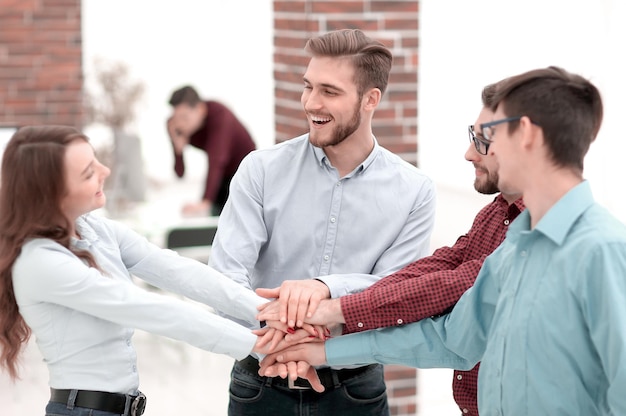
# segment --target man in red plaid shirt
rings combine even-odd
[[[459,237],[454,246],[438,248],[432,255],[413,262],[397,272],[380,280],[362,292],[327,301],[328,290],[321,281],[286,281],[280,288],[256,290],[261,296],[280,298],[273,305],[264,309],[258,317],[261,320],[281,320],[293,328],[306,323],[331,326],[337,324],[344,324],[343,333],[350,333],[385,327],[405,324],[444,313],[452,308],[464,292],[473,285],[484,259],[496,249],[504,239],[509,225],[525,207],[520,195],[509,195],[501,193],[478,213],[469,232]],[[483,107],[474,125],[468,128],[470,145],[464,157],[475,166],[475,188],[479,193],[494,194],[499,192],[496,161],[486,153],[490,143],[474,127],[493,119],[493,112],[489,109],[496,86],[491,84],[482,91]],[[478,364],[471,371],[454,371],[453,386],[454,399],[465,415],[478,415],[477,394]]]

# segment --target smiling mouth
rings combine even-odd
[[[318,125],[322,125],[326,124],[332,120],[330,119],[332,118],[328,117],[310,116],[311,121],[315,124]]]

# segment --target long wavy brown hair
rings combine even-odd
[[[67,145],[77,140],[89,141],[87,137],[74,128],[65,126],[27,126],[19,129],[12,137],[6,146],[2,160],[0,183],[0,366],[7,371],[12,379],[18,378],[18,361],[23,345],[30,339],[31,331],[20,314],[13,290],[12,268],[24,242],[32,238],[48,238],[67,248],[90,265],[97,268],[93,255],[86,251],[78,251],[70,248],[70,221],[64,215],[61,209],[61,200],[66,193],[65,156]]]

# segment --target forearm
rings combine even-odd
[[[418,368],[444,368],[471,369],[475,364],[472,359],[467,359],[446,348],[442,340],[443,318],[437,321],[429,320],[397,328],[388,328],[376,331],[370,331],[333,338],[327,341],[325,347],[327,363],[331,365],[360,365],[374,363],[405,365]]]
[[[392,285],[370,288],[361,293],[341,298],[341,308],[346,324],[345,331],[349,333],[383,327],[406,324],[426,318],[443,314],[453,306],[467,289],[472,286],[480,268],[482,261],[472,261],[464,263],[456,269],[414,276],[409,275]]]

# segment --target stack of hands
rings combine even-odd
[[[286,281],[277,289],[257,289],[256,292],[261,296],[272,300],[260,306],[257,319],[267,324],[263,329],[253,331],[258,337],[253,352],[266,355],[260,363],[259,375],[263,376],[295,379],[300,377],[308,380],[315,391],[320,392],[324,391],[314,367],[326,363],[324,342],[334,334],[341,334],[343,320],[339,299],[330,299],[329,289],[323,282],[316,280],[303,280],[299,281]]]

